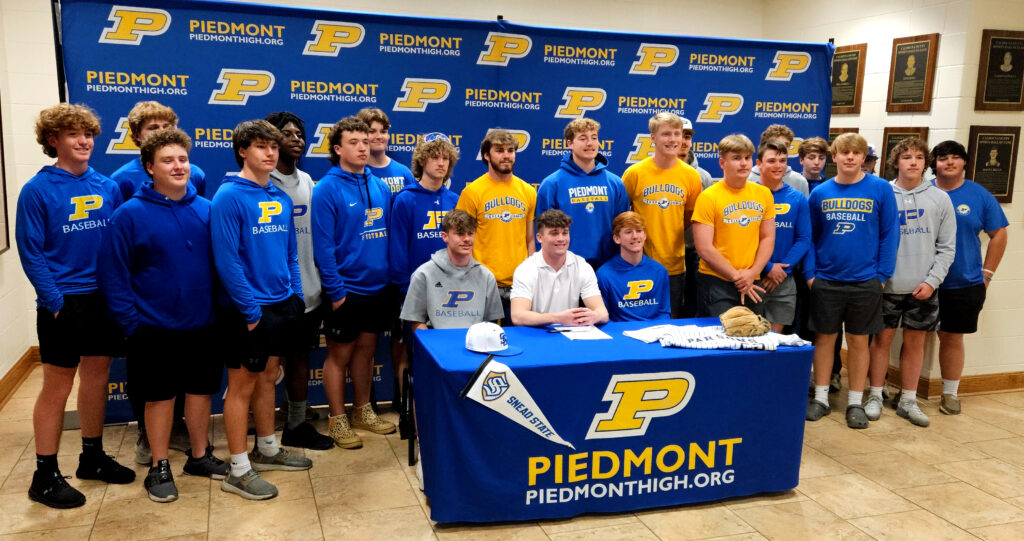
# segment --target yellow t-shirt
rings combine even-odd
[[[456,208],[466,211],[477,218],[478,224],[473,253],[474,258],[488,268],[494,275],[499,286],[511,286],[515,268],[528,257],[526,236],[528,225],[534,221],[536,201],[536,190],[520,178],[514,176],[510,181],[495,181],[486,173],[465,186],[459,198]]]
[[[663,265],[671,276],[685,272],[685,250],[684,217],[686,211],[692,211],[702,186],[699,175],[695,169],[679,160],[671,169],[660,169],[650,157],[629,167],[621,177],[630,199],[632,209],[645,219],[647,238],[644,249],[645,254]]]
[[[746,182],[743,188],[737,190],[729,187],[724,180],[717,182],[699,195],[692,221],[709,225],[714,228],[713,247],[726,258],[735,269],[749,268],[754,262],[759,243],[760,235],[759,231],[762,220],[774,219],[775,213],[774,200],[770,190],[766,187],[752,182]],[[715,276],[728,281],[729,279],[712,270],[705,261],[701,260],[699,272]]]

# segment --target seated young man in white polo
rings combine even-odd
[[[594,270],[584,259],[568,250],[572,219],[561,210],[549,209],[541,214],[536,221],[536,236],[541,246],[541,250],[528,257],[514,272],[511,294],[511,318],[514,325],[539,326],[551,324],[568,325],[591,325],[607,322],[609,317],[602,298]],[[585,306],[579,307],[581,298]]]

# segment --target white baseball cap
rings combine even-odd
[[[521,354],[523,349],[509,345],[504,330],[496,324],[487,322],[473,324],[467,331],[465,345],[468,350],[479,353],[484,353],[499,356],[511,356]]]
[[[694,130],[691,121],[686,118],[680,117],[682,122],[682,130],[684,131],[688,131],[693,132]]]

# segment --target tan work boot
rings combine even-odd
[[[379,434],[389,434],[396,431],[396,424],[379,418],[374,412],[370,404],[366,404],[358,408],[353,408],[349,415],[350,424],[352,428],[364,429]]]
[[[348,449],[354,449],[362,447],[363,443],[361,439],[352,429],[349,423],[348,417],[344,413],[337,416],[333,416],[329,418],[329,425],[328,434],[334,441],[337,446]]]

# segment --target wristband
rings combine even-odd
[[[982,273],[987,273],[987,275],[991,277],[992,276],[994,275],[994,270],[986,269],[988,268],[983,268],[982,271]]]
[[[990,282],[992,281],[992,277],[990,276],[983,276],[983,280],[986,282]]]

